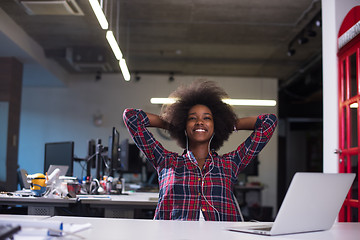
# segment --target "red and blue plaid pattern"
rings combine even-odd
[[[203,213],[205,220],[222,221],[241,221],[241,216],[232,189],[237,180],[237,176],[258,153],[260,152],[270,139],[277,125],[277,119],[275,115],[271,114],[267,114],[259,115],[255,125],[255,129],[247,139],[235,150],[220,157],[214,150],[207,158],[203,169],[201,170],[191,152],[185,152],[181,155],[168,151],[154,138],[152,134],[147,128],[149,125],[149,120],[146,114],[142,110],[134,109],[125,109],[123,118],[131,136],[138,147],[144,154],[157,171],[159,182],[159,200],[155,214],[154,219],[175,220],[199,220],[200,210]]]

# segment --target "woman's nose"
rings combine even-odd
[[[196,124],[197,125],[203,125],[203,123],[202,119],[197,119]]]

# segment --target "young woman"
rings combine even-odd
[[[179,87],[170,97],[176,98],[176,103],[165,106],[160,116],[144,112],[138,109],[125,109],[124,114],[124,121],[134,141],[157,171],[159,183],[159,199],[154,219],[195,220],[203,219],[217,221],[243,221],[240,209],[232,190],[238,175],[247,165],[260,152],[270,139],[277,125],[277,117],[272,114],[263,114],[258,116],[242,118],[237,118],[231,107],[221,100],[227,98],[227,94],[213,82],[196,82],[188,86]],[[148,129],[149,127],[162,128],[168,130],[170,134],[185,151],[181,154],[168,151],[156,140]],[[233,151],[221,156],[216,152],[228,138],[231,133],[239,130],[253,130],[250,136]]]

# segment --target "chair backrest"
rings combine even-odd
[[[26,170],[22,169],[18,169],[18,182],[20,186],[21,189],[30,189],[30,185],[27,181],[27,175],[28,175]]]

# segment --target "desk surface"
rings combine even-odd
[[[145,206],[156,206],[158,202],[158,193],[147,192],[129,192],[129,193],[121,195],[78,195],[77,197],[83,204],[104,205],[129,205],[134,206],[138,205]]]
[[[129,218],[140,217],[135,215],[136,209],[150,209],[152,210],[156,208],[158,201],[158,193],[148,192],[150,193],[140,192],[131,192],[121,195],[79,195],[75,198],[66,199],[60,198],[33,197],[9,196],[6,194],[0,194],[0,205],[13,206],[21,205],[27,207],[27,213],[31,215],[33,214],[54,216],[55,215],[68,215],[70,212],[77,216],[99,216],[103,213],[105,217],[121,217]],[[61,213],[65,211],[67,211],[67,214]],[[100,211],[95,210],[100,208]]]
[[[90,223],[91,227],[75,234],[78,236],[68,236],[54,239],[82,239],[95,240],[106,238],[106,239],[127,240],[137,239],[144,240],[197,240],[201,239],[214,240],[224,239],[231,240],[240,240],[238,239],[255,240],[263,239],[272,240],[354,240],[358,240],[360,235],[360,223],[335,223],[333,227],[327,231],[277,236],[268,237],[228,231],[227,228],[235,225],[240,226],[251,225],[255,223],[245,222],[216,222],[194,221],[139,220],[133,219],[98,218],[80,217],[68,217],[62,216],[46,217],[14,215],[0,215],[0,219],[9,217],[22,219],[23,218],[32,219],[42,221],[60,221],[65,224],[85,224]]]
[[[152,205],[156,205],[158,201],[158,193],[154,193],[150,192],[149,193],[143,192],[130,192],[123,195],[78,195],[77,198],[57,198],[37,197],[31,196],[23,197],[14,195],[10,196],[6,194],[0,194],[0,204],[29,204],[33,203],[50,204],[66,204],[75,203],[80,200],[82,203],[89,204],[103,204],[130,205],[145,204]]]
[[[197,240],[201,239],[214,240],[224,239],[231,240],[247,239],[251,240],[266,239],[276,240],[281,239],[306,239],[329,240],[358,240],[360,235],[360,223],[335,223],[331,230],[318,232],[298,234],[278,236],[268,237],[228,231],[227,228],[236,225],[249,225],[254,223],[247,222],[243,223],[225,222],[185,221],[144,220],[128,219],[109,219],[78,217],[65,217],[55,216],[50,219],[62,221],[65,223],[79,223],[77,224],[91,223],[91,228],[77,234],[87,239],[100,239],[106,237],[106,239],[127,239],[168,240],[174,239],[181,240]]]
[[[30,204],[34,203],[49,204],[55,204],[53,205],[61,204],[65,204],[76,203],[77,199],[75,198],[63,199],[65,198],[52,198],[38,197],[30,196],[24,197],[13,195],[15,196],[10,196],[5,194],[1,194],[0,197],[0,204],[23,204],[27,203]]]

